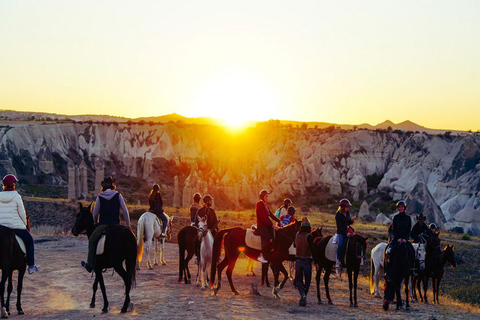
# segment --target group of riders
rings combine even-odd
[[[95,263],[96,245],[106,227],[120,224],[120,209],[123,213],[123,217],[127,228],[131,230],[129,213],[123,197],[116,189],[115,180],[110,176],[103,179],[101,193],[97,196],[93,212],[93,217],[96,228],[89,239],[87,262],[82,260],[81,264],[88,272],[92,272]],[[15,189],[18,180],[13,174],[7,174],[3,179],[3,192],[0,192],[0,225],[10,228],[24,241],[26,248],[26,256],[29,275],[39,270],[41,266],[35,265],[33,239],[27,228],[27,220],[22,198]],[[273,250],[274,230],[278,230],[286,225],[298,222],[295,216],[296,210],[289,198],[285,199],[283,203],[274,213],[271,208],[269,201],[269,191],[264,189],[259,192],[259,200],[255,205],[256,219],[256,229],[261,238],[261,253],[258,257],[258,262],[267,263]],[[414,251],[409,239],[419,243],[422,237],[436,231],[436,225],[432,223],[427,228],[424,215],[417,215],[417,222],[412,229],[411,218],[406,213],[406,201],[399,201],[396,206],[398,211],[389,229],[389,243],[386,253],[386,277],[389,272],[389,257],[393,256],[401,243],[405,243],[409,249],[411,257],[410,261],[414,261]],[[318,264],[318,258],[313,246],[310,221],[305,216],[295,239],[296,255],[296,277],[295,282],[301,296],[299,305],[306,306],[306,296],[310,283],[312,271],[312,262]],[[342,199],[335,215],[337,247],[335,267],[338,271],[341,267],[341,258],[344,246],[345,240],[354,235],[354,231],[351,226],[356,218],[350,216],[349,210],[352,205],[348,199]],[[205,220],[207,227],[214,237],[218,231],[218,225],[219,221],[213,207],[213,197],[208,194],[203,197],[203,205],[199,204],[202,197],[198,192],[193,195],[193,203],[190,207],[191,226],[198,226],[200,219]],[[149,211],[156,214],[159,219],[163,221],[162,233],[164,237],[168,219],[163,208],[163,202],[158,184],[154,184],[148,198],[149,204]],[[200,243],[197,239],[195,244],[198,264]]]

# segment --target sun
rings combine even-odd
[[[275,91],[272,84],[259,74],[236,69],[235,70],[229,69],[203,78],[196,91],[192,99],[192,105],[194,112],[197,116],[206,116],[216,118],[222,120],[226,126],[233,128],[240,128],[246,126],[250,120],[262,121],[278,117],[279,103],[278,96]]]

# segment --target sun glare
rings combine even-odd
[[[228,70],[205,78],[197,88],[196,92],[192,100],[192,106],[194,111],[197,116],[206,116],[216,118],[222,120],[229,128],[242,128],[251,120],[266,120],[277,117],[277,114],[279,105],[277,96],[272,86],[266,79],[259,75],[238,70]]]

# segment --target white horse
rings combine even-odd
[[[376,298],[381,298],[379,290],[379,284],[384,274],[384,253],[388,243],[382,242],[374,247],[371,252],[370,284],[370,293],[375,295]],[[419,244],[412,244],[414,248],[415,252],[415,259],[418,264],[420,269],[424,271],[425,265],[426,247],[426,243],[421,243]],[[411,297],[413,292],[411,287],[410,291]]]
[[[196,285],[199,286],[200,278],[202,278],[202,284],[201,289],[205,291],[206,285],[208,282],[208,278],[207,274],[212,262],[213,246],[214,238],[207,226],[206,217],[204,219],[200,219],[198,223],[198,236],[201,243],[200,248],[200,262],[198,265],[198,270],[197,274]]]
[[[165,237],[161,237],[162,231],[161,222],[153,212],[145,212],[139,218],[137,226],[137,269],[140,269],[140,262],[142,262],[144,242],[146,242],[146,246],[147,266],[149,270],[153,270],[153,265],[158,265],[160,261],[162,265],[166,265],[166,262],[164,258],[164,246],[165,240],[170,240],[172,232],[172,227],[173,215],[171,218],[166,215],[168,220],[167,227],[165,233]],[[155,242],[154,262],[152,265],[151,254],[153,242]],[[160,251],[159,248],[159,243],[160,245]]]

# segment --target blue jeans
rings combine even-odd
[[[337,251],[336,256],[338,261],[339,260],[341,255],[342,246],[345,239],[345,236],[341,234],[339,234],[337,235],[338,243]]]
[[[163,224],[162,228],[162,232],[165,233],[167,226],[168,222],[168,218],[167,217],[163,211],[152,210],[151,212],[155,214],[161,221],[162,219]]]
[[[306,296],[309,290],[310,285],[311,281],[312,271],[312,261],[305,259],[296,259],[295,272],[295,284],[299,292],[301,297]]]
[[[27,263],[28,266],[33,266],[34,264],[34,244],[33,239],[29,231],[25,229],[14,229],[15,234],[20,237],[23,241],[26,247],[26,251]]]

